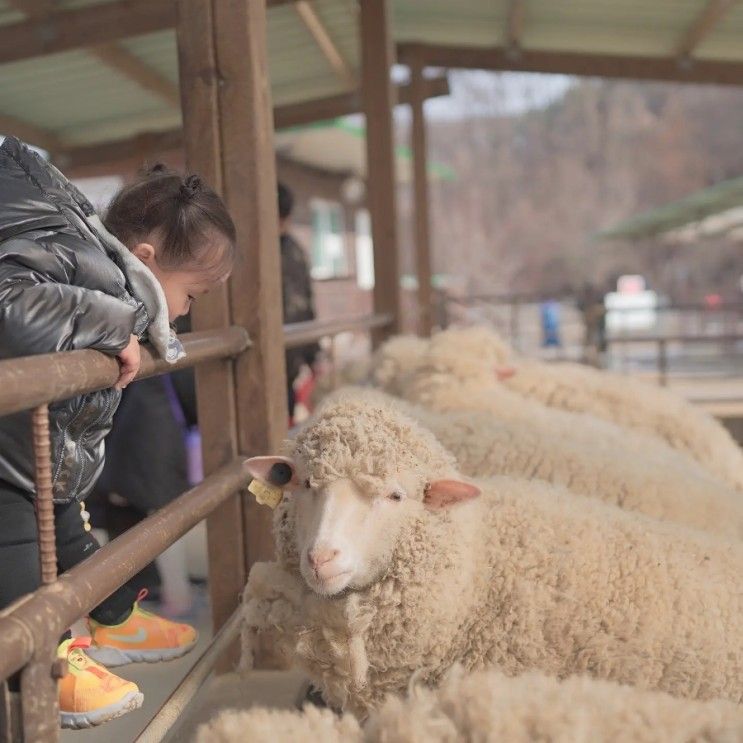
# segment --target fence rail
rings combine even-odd
[[[75,351],[38,355],[0,361],[0,416],[6,415],[112,386],[119,377],[119,365],[114,357],[92,350]],[[193,366],[207,360],[235,356],[247,349],[250,344],[247,332],[240,327],[232,327],[224,330],[208,331],[185,334],[181,337],[187,356],[176,364],[170,364],[160,358],[146,345],[141,346],[141,364],[137,379],[141,379],[181,368]]]
[[[284,325],[285,348],[289,349],[313,342],[327,336],[336,335],[343,332],[373,330],[390,326],[394,318],[389,314],[372,314],[349,319],[325,321],[311,321]]]
[[[0,741],[16,740],[19,720],[6,718],[12,707],[18,713],[24,741],[57,741],[59,736],[56,680],[64,671],[55,659],[59,637],[72,625],[249,482],[243,458],[239,457],[213,473],[196,486],[103,547],[80,564],[0,612]],[[46,419],[47,404],[112,386],[120,376],[116,359],[90,349],[0,361],[0,416],[35,408],[35,419]],[[216,359],[235,357],[251,347],[247,332],[240,327],[191,333],[181,336],[187,356],[174,366],[157,357],[145,344],[142,348],[142,360],[137,380]],[[160,740],[167,733],[186,704],[192,699],[220,656],[236,635],[240,617],[236,611],[215,637],[157,715],[144,730],[140,740]],[[369,315],[345,320],[298,323],[284,326],[284,344],[288,349],[347,331],[362,331],[388,327],[394,319],[389,315]],[[5,680],[20,670],[22,704],[11,704],[13,695],[8,695]],[[34,440],[38,455],[43,455],[48,439],[48,431],[42,442]]]

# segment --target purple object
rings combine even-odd
[[[163,381],[172,412],[183,433],[187,456],[187,474],[189,485],[192,487],[203,480],[203,468],[200,433],[197,426],[188,427],[184,413],[170,375],[166,374],[161,377]]]

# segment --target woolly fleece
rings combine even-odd
[[[553,365],[523,360],[516,365],[516,374],[504,382],[508,388],[526,397],[538,400],[549,407],[572,411],[588,412],[596,416],[644,433],[658,436],[675,449],[687,453],[723,481],[743,492],[743,451],[727,430],[709,414],[668,390],[631,378],[608,372],[601,372],[578,364],[558,363]]]
[[[381,578],[367,587],[326,599],[310,591],[299,575],[293,548],[292,495],[286,495],[274,514],[279,562],[255,565],[245,591],[244,665],[249,665],[256,633],[268,630],[284,653],[319,685],[330,704],[364,715],[389,693],[403,693],[414,673],[426,684],[434,684],[458,661],[468,670],[496,666],[509,676],[536,669],[561,678],[578,672],[690,698],[743,700],[743,546],[612,507],[546,484],[502,477],[480,482],[483,494],[472,502],[442,511],[429,511],[422,506],[423,488],[410,494],[394,553]],[[299,467],[318,483],[349,475],[374,487],[377,472],[409,466],[420,482],[451,475],[451,457],[430,433],[395,409],[363,401],[344,401],[324,409],[290,447]]]
[[[667,451],[665,464],[619,447],[612,451],[594,444],[589,451],[572,440],[548,431],[535,431],[532,425],[519,421],[501,421],[486,413],[437,413],[391,397],[380,390],[350,387],[337,390],[326,402],[361,399],[387,406],[394,406],[432,432],[443,446],[456,457],[461,472],[471,477],[502,475],[541,480],[567,487],[571,492],[604,501],[624,509],[683,524],[734,539],[743,539],[743,500],[738,492],[720,483],[698,464],[673,451]]]
[[[436,336],[437,353],[446,354],[479,362],[492,384],[503,384],[513,392],[553,408],[574,412],[589,413],[597,417],[662,439],[670,446],[691,456],[723,481],[739,490],[743,490],[743,451],[725,428],[710,415],[671,391],[630,377],[574,363],[545,363],[518,357],[495,330],[483,327],[448,330]],[[511,365],[517,372],[503,382],[497,383],[492,372],[496,365]],[[408,361],[406,375],[414,365]]]
[[[669,695],[582,677],[571,677],[561,682],[536,673],[510,678],[495,670],[467,674],[455,667],[436,690],[413,684],[406,698],[391,696],[371,714],[363,729],[348,714],[338,719],[328,711],[308,707],[302,712],[254,710],[223,712],[199,730],[195,743],[293,743],[297,741],[313,741],[355,743],[456,743],[460,741],[507,741],[511,743],[531,743],[535,740],[556,743],[686,743],[706,741],[720,743],[740,743],[743,739],[743,707],[719,700],[703,702],[675,699]]]
[[[403,384],[403,398],[435,412],[461,412],[490,413],[498,422],[519,423],[535,432],[541,440],[559,439],[588,454],[614,458],[619,461],[628,461],[635,458],[651,463],[661,470],[673,467],[682,471],[694,466],[688,456],[673,449],[657,437],[628,429],[586,413],[571,412],[547,407],[538,401],[525,398],[494,381],[494,370],[500,355],[499,346],[491,347],[483,341],[487,334],[477,327],[468,331],[452,330],[443,331],[434,337],[415,371],[406,377]],[[474,355],[470,346],[476,330],[483,343],[479,356]]]

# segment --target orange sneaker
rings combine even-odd
[[[135,684],[118,677],[93,661],[82,651],[91,644],[90,638],[67,639],[59,645],[57,657],[67,660],[67,673],[58,683],[61,725],[64,728],[82,729],[101,724],[140,707],[143,702],[143,696]]]
[[[143,589],[138,596],[131,613],[125,621],[117,625],[103,625],[90,618],[86,619],[92,638],[92,644],[88,651],[88,655],[98,662],[108,667],[114,667],[134,662],[156,662],[178,658],[189,652],[195,645],[198,639],[198,632],[191,625],[177,623],[160,617],[141,608],[139,604],[147,594],[147,590]]]

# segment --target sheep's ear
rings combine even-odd
[[[424,505],[429,508],[435,510],[447,508],[452,506],[478,497],[481,493],[480,489],[475,485],[461,481],[453,480],[439,480],[430,483],[427,487],[424,496]]]
[[[288,489],[297,485],[296,468],[292,459],[279,456],[261,456],[248,459],[245,465],[252,477],[268,484],[284,489]]]
[[[496,376],[499,381],[504,381],[512,377],[516,374],[516,370],[514,367],[506,366],[497,366],[495,370]]]

